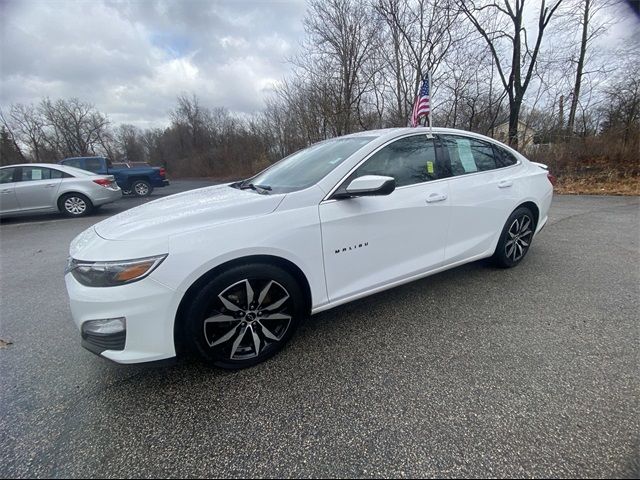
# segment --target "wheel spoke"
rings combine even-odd
[[[515,250],[517,254],[517,257],[515,253],[514,256],[514,260],[521,257],[522,255],[523,250],[522,246],[518,243],[516,243],[516,248]]]
[[[260,351],[260,339],[257,333],[254,329],[250,324],[249,328],[251,329],[251,332],[253,339],[255,350],[255,356],[258,356]]]
[[[246,281],[245,279],[246,289],[246,295],[247,299],[246,308],[247,310],[251,309],[251,304],[253,303],[254,297],[254,292],[252,288],[248,279]]]
[[[233,344],[230,356],[232,360],[247,330],[247,327],[242,327],[240,332]]]
[[[211,323],[219,323],[236,322],[240,322],[240,319],[238,319],[234,317],[229,315],[220,314],[208,318],[204,320],[205,325]]]
[[[520,245],[524,247],[528,247],[529,245],[529,243],[524,240],[525,239],[520,238]]]
[[[211,348],[212,347],[221,344],[231,339],[237,330],[237,326],[234,326],[231,330],[221,337],[216,341],[212,343],[208,342]],[[206,337],[206,331],[205,333],[205,339]]]
[[[264,317],[263,316],[263,320],[290,320],[292,316],[280,313],[275,313],[273,314],[269,314],[268,316]]]
[[[507,258],[511,257],[512,254],[515,249],[515,244],[512,244],[510,248],[507,248],[506,253]]]
[[[243,310],[238,306],[232,302],[227,299],[223,296],[224,292],[223,292],[217,296],[219,297],[219,298],[225,307],[226,308],[231,311],[236,312]]]
[[[521,234],[526,230],[527,230],[531,222],[530,218],[526,216],[524,217],[523,217],[521,225],[519,230]]]
[[[259,321],[258,322],[261,327],[263,335],[268,339],[276,341],[278,341],[281,339],[276,336],[269,330],[266,328],[264,324]]]
[[[277,310],[280,307],[289,299],[289,296],[287,292],[284,297],[269,306],[266,307],[262,307],[264,310],[271,311]]]
[[[505,247],[509,247],[511,245],[517,240],[514,239],[510,239],[512,240],[507,241],[505,245]]]
[[[272,279],[261,292],[260,292],[258,300],[258,308],[259,310],[265,298],[274,282]]]

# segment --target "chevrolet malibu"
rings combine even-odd
[[[86,348],[112,361],[126,364],[166,359],[191,351],[213,366],[230,369],[249,367],[272,356],[284,346],[304,317],[475,260],[491,257],[500,267],[513,267],[524,259],[535,237],[547,221],[553,190],[548,171],[505,145],[480,135],[451,129],[402,128],[363,132],[321,142],[283,159],[250,179],[186,192],[147,203],[100,222],[73,239],[65,277],[72,313]]]

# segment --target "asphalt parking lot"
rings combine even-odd
[[[174,477],[178,476],[287,477],[405,477],[638,477],[640,473],[640,199],[628,197],[556,197],[549,224],[537,238],[527,258],[515,270],[497,270],[480,261],[317,315],[304,324],[288,347],[279,356],[255,368],[233,373],[211,370],[190,361],[160,368],[116,366],[82,349],[69,312],[62,274],[71,238],[98,220],[142,201],[127,198],[86,219],[40,218],[4,220],[0,225],[0,338],[14,344],[0,348],[0,477]],[[174,182],[175,191],[202,185],[195,182]]]

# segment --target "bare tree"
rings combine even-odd
[[[453,0],[418,0],[414,2],[399,0],[376,0],[375,9],[387,24],[392,39],[388,65],[394,82],[394,125],[399,126],[406,126],[411,108],[423,77],[428,69],[432,73],[434,92],[445,78],[442,74],[438,75],[439,66],[453,46],[467,37],[468,32],[459,20],[460,14]]]
[[[513,147],[518,147],[518,128],[519,116],[527,89],[529,86],[540,51],[545,30],[554,15],[560,6],[563,0],[554,0],[550,6],[546,5],[546,0],[540,0],[540,5],[537,24],[537,34],[535,42],[532,47],[529,42],[525,21],[525,0],[497,0],[493,2],[478,4],[473,0],[457,0],[461,10],[475,27],[487,44],[494,59],[498,71],[499,77],[508,96],[510,109],[509,118],[509,142]],[[488,17],[503,18],[509,27],[488,30],[486,26]]]
[[[356,0],[311,0],[308,13],[304,21],[307,37],[303,55],[299,56],[293,61],[308,77],[310,85],[331,86],[330,92],[333,105],[332,125],[336,135],[341,135],[351,132],[354,127],[354,120],[357,116],[357,108],[363,96],[370,86],[372,79],[372,72],[366,72],[364,67],[378,46],[378,21],[367,4]]]
[[[61,99],[54,102],[45,97],[40,104],[39,111],[45,133],[45,137],[49,147],[60,156],[78,156],[95,155],[102,145],[101,138],[109,127],[110,123],[107,117],[96,109],[92,104],[84,102],[76,98],[72,98],[67,100]]]
[[[587,51],[591,46],[594,40],[606,32],[611,25],[617,21],[614,15],[606,16],[602,14],[606,11],[612,11],[611,7],[619,3],[619,0],[579,0],[574,3],[576,3],[576,10],[579,16],[579,24],[581,28],[580,46],[578,56],[575,73],[575,80],[572,92],[567,128],[570,133],[574,133],[574,128],[577,108],[580,100],[581,91],[583,80],[585,73],[585,63]]]

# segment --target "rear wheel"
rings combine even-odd
[[[499,266],[505,268],[509,268],[514,266],[521,262],[526,255],[531,245],[535,228],[535,223],[533,214],[527,207],[520,207],[513,212],[507,221],[504,227],[493,258],[494,262]]]
[[[144,197],[148,196],[152,193],[153,189],[148,181],[142,180],[134,180],[131,185],[131,190],[134,195],[138,197]]]
[[[60,212],[69,217],[79,217],[87,215],[93,210],[93,206],[90,200],[84,195],[77,193],[69,193],[62,196],[58,201],[58,205]]]
[[[226,369],[238,369],[253,366],[275,355],[290,339],[302,318],[306,315],[306,303],[301,289],[294,277],[285,270],[270,264],[250,264],[232,268],[213,279],[200,290],[186,313],[186,339],[192,350],[196,352],[209,364]]]

